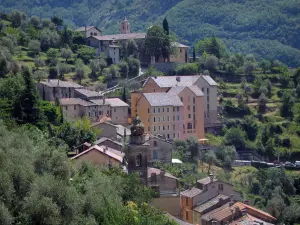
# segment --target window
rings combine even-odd
[[[193,112],[195,112],[195,106],[193,106]]]
[[[207,88],[207,93],[209,96],[209,88]]]
[[[188,123],[187,125],[187,129],[192,129],[192,123]]]
[[[175,121],[175,116],[173,116],[173,121]]]
[[[156,111],[155,107],[154,109],[153,107],[153,113],[157,112]]]
[[[97,33],[94,33],[94,36],[97,36]]]
[[[180,98],[183,103],[183,97],[180,97]]]
[[[95,118],[97,116],[97,112],[94,112]]]
[[[90,118],[91,116],[91,112],[88,112],[89,116]]]
[[[163,130],[165,130],[165,126],[163,124]]]
[[[182,53],[182,49],[180,47],[180,53]]]
[[[148,117],[148,122],[150,122],[150,117]]]
[[[175,123],[173,126],[173,130],[175,130]]]
[[[177,120],[179,121],[180,120],[180,116],[178,114],[177,116]]]
[[[209,103],[209,96],[207,94],[207,100]]]
[[[168,115],[167,117],[167,121],[171,120],[170,119]]]
[[[167,130],[169,130],[169,125],[166,127],[168,127]]]
[[[207,111],[209,111],[209,104],[207,104]]]
[[[155,149],[153,152],[153,159],[156,160],[158,159],[158,153]]]
[[[191,114],[188,114],[188,118],[190,119],[191,118]]]
[[[167,133],[167,138],[170,139],[170,135],[168,134]]]
[[[154,125],[154,131],[156,131],[156,127]]]
[[[116,108],[114,108],[114,112],[116,112]]]
[[[150,132],[150,127],[148,127],[148,132]]]
[[[153,122],[156,122],[156,118],[154,116],[153,118]]]
[[[65,106],[65,109],[68,110],[68,106]]]
[[[188,108],[189,111],[190,109],[190,105],[189,104],[187,108]]]
[[[74,110],[76,110],[76,105],[74,105]]]
[[[190,102],[190,96],[188,96],[188,102]]]
[[[160,122],[160,117],[158,117],[158,122]]]
[[[162,118],[162,121],[166,120],[165,119],[164,115]]]
[[[160,108],[158,108],[158,113],[160,113]]]
[[[188,214],[188,211],[186,211],[186,218],[187,222],[189,218]],[[187,198],[186,197],[186,199],[187,199]]]
[[[177,137],[179,138],[179,133],[177,133]]]
[[[183,123],[183,129],[185,129],[185,125]]]
[[[93,36],[93,33],[91,31],[90,35]]]
[[[169,112],[169,108],[167,108],[167,112]]]
[[[136,156],[135,163],[137,167],[140,167],[141,166],[142,160],[142,156],[143,155],[139,154]]]
[[[173,138],[177,137],[176,136],[174,132],[173,134]]]
[[[179,107],[177,105],[177,112],[179,112]]]
[[[193,114],[193,120],[197,119],[196,118],[195,114]]]
[[[164,112],[164,108],[162,108],[162,112]]]
[[[154,147],[157,147],[157,141],[154,141],[153,144]]]
[[[221,191],[223,191],[223,184],[218,184],[218,189]]]
[[[158,127],[159,129],[158,130],[160,131],[160,126]]]
[[[176,107],[173,107],[173,112],[177,111],[176,110]]]
[[[196,100],[194,96],[193,98],[193,104],[195,104],[195,100]]]
[[[202,88],[202,92],[204,93],[204,88]]]

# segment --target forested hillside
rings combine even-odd
[[[196,0],[168,0],[164,1],[154,0],[150,1],[134,0],[104,0],[100,1],[82,0],[68,0],[64,1],[52,0],[22,0],[18,1],[6,0],[1,0],[0,11],[9,11],[13,9],[19,9],[26,12],[29,15],[38,15],[49,18],[55,15],[62,17],[67,23],[77,26],[86,24],[91,25],[96,25],[103,29],[107,33],[117,32],[120,20],[126,16],[130,19],[133,30],[138,31],[144,30],[152,24],[161,22],[162,18],[167,16],[172,31],[176,33],[181,41],[185,41],[189,44],[193,44],[199,39],[209,36],[215,35],[223,39],[233,52],[250,53],[254,53],[265,58],[273,59],[274,57],[292,66],[300,65],[300,43],[297,41],[300,33],[300,5],[298,0],[254,0],[250,1],[242,0],[216,0],[212,1]]]

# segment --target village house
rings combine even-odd
[[[148,167],[147,178],[147,186],[152,187],[152,188],[160,193],[160,195],[173,194],[177,194],[179,186],[179,179],[164,170],[161,170],[156,168]]]
[[[51,101],[55,101],[56,99],[67,98],[74,98],[75,94],[75,89],[83,89],[84,87],[76,83],[67,81],[64,81],[56,79],[49,79],[45,81],[42,81],[36,84],[40,96],[42,100]]]
[[[200,139],[204,140],[204,106],[203,108],[204,97],[202,91],[196,86],[176,86],[166,89],[166,92],[158,91],[159,92],[154,91],[148,92],[149,87],[145,86],[146,88],[141,92],[133,92],[131,95],[131,112],[133,117],[138,115],[141,119],[145,127],[147,133],[154,135],[161,135],[168,139],[186,139],[191,136],[195,136]]]
[[[217,107],[218,109],[217,96],[217,83],[208,75],[194,75],[192,76],[171,76],[151,77],[146,80],[143,86],[143,92],[146,93],[162,92],[167,93],[174,87],[177,92],[179,87],[191,87],[195,90],[197,86],[201,91],[203,95],[203,102],[201,105],[204,110],[204,124],[205,132],[212,132],[216,129],[220,129],[221,125],[218,119],[218,112]],[[136,105],[137,99],[132,106],[132,112],[136,112]],[[183,95],[182,98],[187,100],[188,96]],[[197,90],[198,94],[200,92]]]
[[[104,96],[98,92],[89,90],[87,89],[75,89],[74,93],[74,97],[76,98],[80,98],[87,101],[101,99],[105,98],[104,97]]]
[[[110,139],[110,138],[103,137],[95,141],[95,145],[102,146],[106,146],[113,149],[120,151],[122,151],[123,146],[124,147],[123,143]]]
[[[229,196],[233,200],[238,201],[242,200],[240,193],[233,191],[233,185],[218,180],[212,175],[209,176],[203,179],[197,181],[197,186],[187,190],[180,193],[181,215],[182,220],[191,223],[195,223],[195,219],[197,223],[199,223],[196,218],[198,218],[198,211],[193,212],[195,208],[211,199],[211,198],[216,197],[221,194],[222,195]],[[226,198],[223,199],[221,195],[222,201],[226,202]]]
[[[100,36],[102,35],[102,31],[98,28],[94,26],[83,26],[85,27],[80,27],[74,31],[76,31],[82,33],[85,38],[87,38],[91,36]]]
[[[111,120],[109,121],[102,121],[94,123],[92,125],[93,128],[98,130],[97,138],[106,137],[119,142],[123,142],[130,134],[130,129],[129,129],[124,126],[120,124],[112,124]]]
[[[149,135],[149,139],[145,142],[148,143],[150,147],[149,156],[148,155],[149,159],[148,161],[150,165],[151,164],[158,161],[161,162],[167,163],[171,163],[172,161],[173,144],[171,143],[167,140],[153,135]]]
[[[84,100],[80,98],[66,98],[64,99],[60,99],[60,104],[64,118],[67,120],[72,121],[77,120],[85,116],[92,122],[96,122],[100,121],[104,117],[109,117],[113,123],[120,124],[128,124],[128,104],[117,98],[92,99],[89,101]]]
[[[71,158],[78,164],[84,161],[90,162],[93,164],[99,166],[104,166],[113,167],[124,168],[125,161],[124,160],[124,153],[121,152],[117,150],[110,148],[106,146],[101,146],[95,145],[85,150],[79,154]]]

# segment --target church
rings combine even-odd
[[[111,63],[118,64],[122,57],[120,49],[120,45],[126,45],[126,41],[131,39],[135,41],[138,46],[138,49],[141,50],[142,48],[143,42],[146,37],[146,33],[139,33],[131,32],[130,24],[126,17],[120,24],[120,34],[105,35],[99,34],[101,35],[92,35],[87,38],[87,42],[89,46],[96,48],[96,54],[99,55],[104,54],[106,58],[111,58]],[[176,48],[176,55],[170,55],[170,62],[179,63],[188,63],[188,52],[189,46],[187,46],[177,42],[171,42],[172,47]],[[146,57],[139,53],[139,58],[142,64],[148,64],[152,61],[150,57]],[[164,62],[159,60],[158,62]]]

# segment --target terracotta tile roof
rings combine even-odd
[[[193,187],[193,188],[186,190],[182,192],[180,192],[180,195],[187,197],[192,198],[202,193],[203,191],[203,190]]]
[[[49,79],[51,80],[41,81],[40,83],[47,86],[52,87],[56,87],[73,88],[82,88],[84,87],[76,83],[68,81],[64,81],[56,79]]]
[[[153,174],[153,173],[157,175],[161,175],[159,174],[163,171],[161,170],[156,168],[148,167],[147,173],[147,177],[150,178],[151,178],[151,174]],[[178,180],[178,178],[177,178],[171,174],[167,172],[166,171],[164,176],[167,177]]]
[[[201,216],[201,219],[208,221],[212,220],[219,220],[219,221],[223,219],[228,217],[228,216],[232,215],[232,213],[231,208],[229,203],[226,203],[226,204],[205,214]]]
[[[236,205],[234,206],[239,207],[240,210],[247,209],[249,209],[254,211],[267,217],[271,220],[275,220],[277,219],[268,213],[254,207],[240,202],[238,202],[234,204]]]
[[[272,225],[274,224],[266,222],[262,220],[260,220],[260,219],[248,214],[246,214],[246,215],[231,222],[229,225],[261,225],[259,224],[268,225]]]
[[[95,106],[97,105],[93,103],[88,101],[83,100],[79,98],[64,98],[59,100],[60,104],[60,105],[64,106],[71,105],[76,105],[87,106],[85,107],[90,106]]]
[[[103,97],[103,95],[98,92],[85,89],[75,89],[75,92],[77,92],[87,97]]]
[[[123,162],[123,157],[124,159],[125,154],[117,150],[104,146],[102,146],[94,145],[94,146],[71,158],[72,159],[77,159],[81,157],[82,155],[86,154],[91,151],[93,151],[95,150],[112,158],[119,161],[119,162]]]
[[[151,106],[183,106],[183,104],[180,99],[177,95],[170,94],[163,92],[158,92],[154,93],[143,93],[143,94]]]
[[[223,205],[226,204],[230,198],[231,197],[229,197],[225,195],[220,194],[216,196],[207,201],[202,203],[193,209],[193,210],[201,213],[201,214],[210,208],[214,206],[223,206],[218,204],[222,203],[221,204],[223,203]],[[222,202],[219,201],[221,200]]]
[[[94,38],[98,40],[108,40],[106,41],[120,40],[137,39],[145,39],[146,35],[146,33],[130,33],[126,34],[115,34],[109,35],[97,36],[93,36],[89,38]]]

